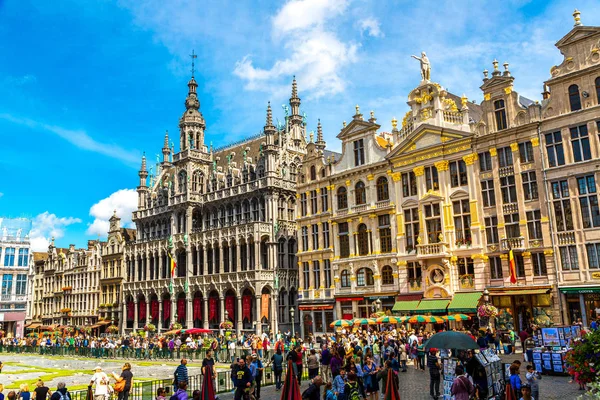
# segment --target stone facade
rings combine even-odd
[[[99,312],[100,277],[102,257],[102,244],[96,240],[89,240],[87,249],[75,249],[74,244],[67,248],[56,248],[53,238],[46,255],[34,254],[34,265],[35,273],[32,306],[32,323],[47,325],[90,326],[99,321]]]
[[[205,123],[196,92],[197,84],[192,76],[185,104],[186,109],[180,120],[179,153],[169,146],[169,137],[165,135],[162,157],[155,166],[148,168],[145,156],[140,171],[138,210],[132,215],[137,228],[136,241],[125,248],[126,280],[123,285],[123,330],[127,331],[151,322],[162,332],[178,323],[185,327],[219,328],[220,323],[229,318],[237,331],[276,331],[290,326],[289,311],[297,299],[295,197],[298,169],[306,152],[305,124],[300,113],[300,104],[295,79],[292,85],[292,95],[286,111],[285,123],[274,125],[271,108],[269,104],[264,129],[259,135],[219,149],[206,146],[204,142]],[[176,263],[177,267],[171,272],[171,264]]]
[[[136,229],[121,228],[120,223],[121,219],[117,216],[115,210],[115,214],[109,219],[109,230],[106,242],[102,242],[102,267],[99,284],[100,295],[98,308],[100,317],[107,321],[117,324],[122,321],[122,285],[125,275],[125,267],[124,258],[125,246],[135,241]]]
[[[3,316],[1,329],[9,336],[22,336],[26,318],[27,300],[27,293],[30,287],[29,272],[32,261],[30,249],[29,233],[31,229],[31,221],[24,218],[0,218],[0,274],[2,278],[2,286],[0,294],[0,312]]]
[[[557,269],[556,277],[561,293],[559,300],[564,322],[574,322],[580,317],[586,325],[600,315],[600,266],[598,257],[600,253],[600,213],[597,194],[599,186],[598,160],[600,155],[600,27],[584,27],[576,10],[574,28],[555,44],[564,57],[561,64],[550,69],[551,78],[545,81],[541,114],[542,118],[539,141],[543,150],[545,171],[543,185],[548,197],[547,205],[551,215],[550,225]]]

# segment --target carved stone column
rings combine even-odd
[[[203,298],[203,328],[208,330],[209,326],[208,307],[208,298],[206,292]]]

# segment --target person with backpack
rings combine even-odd
[[[366,400],[366,396],[363,390],[361,385],[359,384],[357,375],[353,372],[350,372],[347,377],[347,381],[344,387],[345,400]]]
[[[454,396],[455,400],[469,400],[475,392],[475,388],[471,382],[464,374],[465,372],[463,366],[458,365],[455,369],[455,375],[456,377],[453,382],[451,388],[451,395]]]
[[[281,381],[283,369],[283,358],[282,351],[279,347],[271,358],[273,372],[275,377],[275,381],[276,391],[280,390],[282,386],[282,381]]]
[[[302,393],[302,399],[305,400],[320,400],[320,388],[323,384],[323,379],[319,376],[317,375],[312,381],[308,388]]]
[[[66,385],[64,382],[60,382],[57,384],[57,388],[56,392],[54,392],[50,398],[50,400],[71,400],[71,396],[66,387]]]
[[[346,373],[345,369],[342,368],[333,380],[332,389],[337,397],[338,400],[345,400],[345,395]]]
[[[436,354],[438,349],[431,348],[427,356],[427,366],[429,370],[430,376],[430,394],[433,399],[436,400],[440,397],[441,370],[441,366],[440,361]]]
[[[188,382],[189,377],[188,376],[187,361],[184,357],[184,359],[181,359],[180,365],[178,366],[174,372],[174,381],[173,383],[174,387],[174,391],[176,391],[179,387],[181,382]]]

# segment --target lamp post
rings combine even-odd
[[[488,304],[489,302],[489,292],[487,288],[485,288],[483,292],[483,299],[485,304]]]
[[[374,303],[376,312],[377,312],[381,311],[382,305],[382,303],[380,299],[379,298],[374,301]]]
[[[290,308],[290,312],[292,323],[292,337],[295,337],[295,321],[294,317],[295,311],[293,307]]]
[[[225,319],[225,321],[228,321],[229,319],[229,314],[227,310],[226,309],[224,313]]]

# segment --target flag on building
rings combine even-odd
[[[516,265],[513,251],[511,248],[509,251],[509,260],[510,278],[510,282],[513,284],[517,283],[517,280]]]
[[[170,262],[171,272],[171,276],[173,277],[175,276],[175,272],[177,267],[177,263],[176,262],[171,255],[172,254],[169,254]]]

